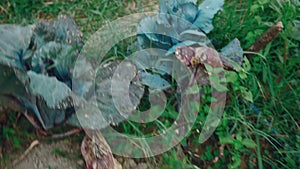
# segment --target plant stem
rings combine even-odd
[[[258,167],[259,169],[263,169],[263,165],[262,160],[261,152],[259,139],[259,135],[256,135],[256,139],[257,149],[257,153]]]

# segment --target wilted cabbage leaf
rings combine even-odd
[[[80,47],[83,46],[83,42],[82,38],[83,34],[82,33],[77,26],[74,20],[70,17],[66,15],[62,14],[61,14],[56,18],[58,19],[49,22],[41,21],[36,22],[34,25],[34,30],[37,35],[38,43],[38,48],[42,46],[45,43],[52,41],[59,42],[57,43],[69,44],[72,46],[76,46]]]
[[[9,68],[9,67],[4,65],[0,65],[0,87],[1,85],[0,92],[0,111],[2,106],[2,108],[11,108],[16,111],[22,111],[25,109],[21,103],[18,99],[19,98],[23,97],[24,99],[28,97],[25,86],[23,84],[20,80],[16,77],[14,69]]]
[[[212,20],[214,16],[218,11],[222,9],[224,4],[224,0],[213,0],[215,1],[208,0],[204,0],[200,5],[198,8],[199,10],[198,15],[194,23],[194,24],[206,33],[208,33],[213,29]]]
[[[194,36],[189,38],[189,39],[184,36],[180,36],[183,32],[192,30],[201,32],[202,31],[208,33],[213,29],[212,20],[215,14],[223,7],[224,1],[222,0],[214,1],[214,2],[206,0],[200,4],[197,8],[196,1],[192,0],[160,0],[159,5],[159,13],[157,18],[151,17],[146,18],[141,21],[138,27],[139,41],[139,45],[143,48],[148,48],[150,44],[149,41],[155,43],[155,47],[162,49],[168,50],[170,47],[170,45],[173,46],[186,40],[198,42],[207,41],[205,34],[193,34]],[[166,46],[167,43],[169,46]],[[156,44],[157,42],[160,44]]]
[[[28,74],[30,81],[29,88],[31,93],[34,95],[43,97],[48,107],[53,108],[57,107],[61,102],[71,95],[71,91],[69,87],[65,84],[59,81],[54,77],[50,77],[30,71],[29,70]]]
[[[81,47],[83,46],[82,34],[73,20],[69,16],[63,15],[59,15],[58,19],[50,22],[39,21],[32,25],[24,27],[15,25],[0,25],[0,70],[1,68],[0,83],[2,88],[0,91],[0,108],[10,108],[19,111],[26,112],[35,117],[42,128],[47,129],[63,122],[74,112],[74,105],[73,98],[74,94],[71,90],[71,82],[72,76],[70,72]]]
[[[30,26],[24,27],[23,27],[16,25],[0,25],[0,63],[1,65],[5,65],[12,68],[16,68],[25,71],[29,69],[30,64],[30,60],[35,50],[35,46],[34,42],[35,38],[32,30]]]
[[[126,76],[122,76],[121,72],[128,73],[127,71],[123,70],[119,72],[116,72],[119,62],[111,62],[99,68],[95,81],[96,84],[95,89],[97,105],[104,118],[109,123],[116,124],[120,122],[125,120],[134,110],[134,108],[138,106],[140,99],[142,96],[144,91],[142,87],[133,81],[137,80],[134,76],[131,76],[135,79],[126,79],[123,81]],[[119,76],[123,78],[117,79],[113,78],[113,76]],[[128,107],[121,107],[125,105]],[[120,98],[116,96],[122,96]],[[132,82],[128,81],[132,80]]]
[[[221,54],[222,54],[226,56],[237,63],[239,65],[243,64],[242,63],[243,57],[243,49],[241,48],[239,40],[235,38],[235,39],[228,44],[228,45],[221,49]]]
[[[211,42],[202,31],[208,32],[208,26],[210,30],[211,28],[210,24],[212,20],[215,13],[222,8],[224,1],[211,2],[205,1],[199,6],[197,6],[197,0],[159,0],[159,12],[157,18],[153,17],[147,17],[141,21],[137,28],[138,34],[138,44],[140,49],[155,48],[166,50],[165,54],[168,55],[173,54],[177,46],[189,46],[193,45],[206,46],[204,45],[211,46]],[[165,81],[165,79],[158,75],[149,74],[141,72],[143,76],[144,82],[145,82],[153,88],[158,87],[153,83],[155,78],[156,84],[158,84]],[[209,4],[210,9],[207,11],[204,10],[204,5],[206,8]]]

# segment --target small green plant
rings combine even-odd
[[[61,156],[65,158],[68,158],[68,156],[67,152],[63,151],[59,148],[56,148],[52,150],[51,153],[51,154]]]
[[[0,140],[5,140],[9,142],[11,141],[12,142],[14,147],[20,148],[21,146],[21,142],[20,138],[16,135],[15,130],[13,128],[3,127],[2,130],[2,136],[3,138],[0,137]]]

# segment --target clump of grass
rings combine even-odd
[[[295,14],[299,12],[299,1],[231,1],[226,3],[224,10],[215,20],[215,28],[210,36],[217,39],[222,45],[234,37],[238,37],[241,42],[242,47],[246,50],[260,35],[265,30],[273,24],[280,20],[283,22],[284,28],[283,32],[258,55],[250,61],[251,65],[251,69],[248,73],[247,79],[242,80],[241,85],[249,88],[253,96],[255,108],[240,99],[236,93],[231,93],[231,102],[226,109],[226,118],[222,120],[228,122],[225,124],[232,127],[220,126],[219,130],[223,130],[223,132],[230,134],[242,131],[246,137],[250,137],[256,140],[257,147],[255,153],[245,152],[242,154],[256,158],[259,162],[254,166],[262,168],[262,166],[295,168],[299,162],[297,155],[299,155],[299,113],[300,107],[298,106],[300,95],[298,86],[300,78],[297,67],[300,63],[299,51],[298,50],[300,42],[293,37],[294,23],[299,21],[300,18]]]

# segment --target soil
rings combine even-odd
[[[61,141],[56,141],[52,143],[48,143],[44,142],[40,143],[32,149],[30,151],[26,156],[24,159],[20,159],[17,164],[12,168],[15,169],[84,169],[84,162],[80,155],[80,145],[73,144],[68,140],[59,140]],[[6,167],[7,169],[11,168],[8,163]],[[8,156],[15,156],[12,154],[8,154]]]
[[[81,143],[72,141],[68,139],[62,140],[56,140],[51,143],[44,141],[33,147],[25,157],[25,158],[21,159],[22,153],[12,151],[4,154],[0,154],[1,159],[1,155],[6,158],[11,160],[6,162],[4,166],[0,166],[0,169],[86,169],[85,164],[83,159],[81,155],[80,147]],[[145,160],[139,160],[122,157],[115,157],[116,163],[116,169],[142,169],[155,168],[152,163],[144,159]],[[17,162],[12,168],[12,165],[16,160]],[[0,152],[3,147],[0,146]]]

